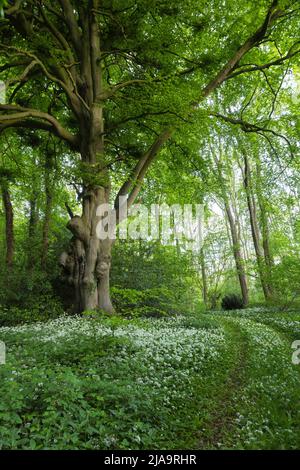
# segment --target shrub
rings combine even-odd
[[[227,294],[229,295],[224,296],[222,300],[222,309],[225,310],[235,310],[244,308],[244,304],[243,300],[239,295],[235,294]]]
[[[179,313],[174,305],[173,294],[165,287],[140,290],[132,289],[121,289],[113,286],[112,291],[112,299],[118,313],[127,317],[161,317],[167,315]]]
[[[15,306],[0,305],[0,326],[15,326],[21,324],[43,321],[56,318],[64,314],[62,306],[58,299],[49,295],[45,295],[35,298],[31,305],[26,308],[22,308]]]
[[[300,267],[298,259],[287,255],[277,264],[273,266],[272,271],[272,280],[271,278],[274,294],[274,300],[277,305],[281,303],[293,303],[297,300],[299,303],[300,293],[299,281],[300,277]]]

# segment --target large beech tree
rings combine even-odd
[[[111,240],[98,240],[96,229],[99,219],[96,212],[99,204],[111,202],[111,181],[120,183],[114,206],[118,212],[119,196],[127,196],[129,206],[136,200],[147,170],[165,144],[176,138],[176,131],[204,110],[207,119],[223,117],[209,109],[210,103],[204,104],[204,100],[227,80],[280,65],[298,52],[296,39],[286,40],[284,33],[292,28],[297,9],[297,1],[270,1],[250,2],[246,1],[160,0],[51,0],[5,1],[0,32],[1,54],[0,62],[1,78],[7,84],[7,99],[0,107],[0,130],[23,127],[35,132],[48,131],[65,143],[77,164],[74,176],[81,185],[82,215],[71,215],[68,227],[73,236],[68,251],[62,256],[61,261],[75,290],[78,310],[101,308],[109,312],[113,311],[109,291],[109,275],[111,260]],[[282,52],[272,46],[266,54],[266,46],[283,39]],[[250,57],[253,50],[260,60],[254,65]]]

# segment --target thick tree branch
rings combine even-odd
[[[94,101],[96,100],[101,91],[102,72],[100,62],[101,51],[100,48],[100,40],[99,27],[95,12],[98,8],[99,0],[91,0],[89,7],[91,9],[90,18],[89,16],[90,24],[89,26],[90,30],[90,44],[91,66],[91,71],[93,87],[93,95]]]
[[[249,66],[246,68],[237,71],[229,75],[226,79],[227,80],[234,78],[239,75],[251,72],[258,71],[263,71],[270,68],[271,67],[275,66],[280,65],[285,61],[292,58],[298,54],[300,53],[300,49],[295,50],[297,51],[292,52],[292,50],[295,46],[295,45],[300,43],[300,41],[297,41],[290,49],[288,53],[284,56],[277,59],[266,64]]]
[[[282,11],[278,7],[278,0],[273,0],[264,20],[262,25],[258,28],[254,34],[250,36],[216,76],[202,91],[201,96],[201,101],[208,96],[227,79],[244,55],[261,42],[265,37],[269,28],[274,22],[278,18],[282,15]],[[119,192],[115,204],[118,209],[118,200],[119,196],[128,195],[128,206],[132,204],[140,191],[142,184],[142,180],[149,166],[154,159],[157,153],[164,144],[173,134],[174,130],[168,129],[161,133],[147,153],[142,157],[134,169],[129,179],[124,183]],[[248,132],[255,131],[253,126],[243,123]],[[192,103],[194,109],[199,103]],[[263,129],[256,128],[256,130],[262,132]],[[269,129],[269,132],[276,132]]]
[[[103,101],[111,97],[118,91],[126,87],[137,84],[143,84],[147,83],[147,80],[134,79],[128,81],[117,84],[97,95],[97,101]]]
[[[64,14],[64,18],[69,30],[72,42],[75,50],[79,58],[81,54],[81,35],[74,12],[74,8],[70,0],[58,0],[60,4]]]
[[[37,64],[37,62],[36,60],[32,60],[30,63],[24,70],[20,76],[9,80],[6,82],[6,86],[10,86],[15,84],[18,83],[22,83],[27,80],[28,76],[33,69]]]
[[[282,11],[278,9],[278,0],[273,0],[272,4],[268,11],[264,21],[260,28],[251,36],[250,36],[227,63],[214,79],[209,82],[202,92],[202,97],[204,98],[208,96],[211,92],[224,82],[232,72],[239,62],[245,55],[248,52],[254,47],[258,45],[264,38],[270,26],[282,13]]]
[[[5,105],[0,105],[0,131],[10,127],[31,127],[37,129],[47,130],[51,131],[60,138],[68,143],[71,147],[76,149],[78,146],[78,138],[63,127],[55,117],[50,114],[35,109],[20,107],[22,106],[3,104]],[[45,122],[49,125],[45,127]],[[40,119],[42,122],[38,123]],[[34,121],[31,120],[33,117]]]
[[[149,167],[159,151],[165,143],[172,136],[173,131],[167,130],[160,134],[152,145],[147,152],[143,155],[134,168],[130,176],[126,182],[122,186],[120,190],[117,195],[115,202],[115,208],[119,210],[119,197],[124,196],[128,196],[127,204],[129,208],[133,204],[140,190],[142,185],[143,179]]]
[[[46,14],[45,13],[44,9],[41,5],[39,9],[42,16],[44,23],[54,38],[58,43],[68,54],[71,63],[75,62],[74,56],[72,52],[71,48],[67,40],[66,39],[50,20]]]
[[[27,57],[36,63],[41,69],[43,73],[48,79],[62,88],[66,94],[70,102],[72,108],[76,115],[80,114],[81,109],[80,104],[80,100],[77,95],[74,83],[70,78],[69,74],[67,79],[65,75],[64,80],[61,79],[62,72],[62,68],[57,68],[57,70],[59,77],[50,72],[45,64],[36,55],[31,52],[12,46],[0,45],[8,52],[12,52],[16,56],[23,56]]]

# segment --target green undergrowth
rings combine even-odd
[[[261,309],[246,310],[159,319],[155,318],[127,320],[121,318],[63,317],[43,323],[0,328],[0,340],[6,343],[6,364],[0,366],[0,449],[236,449],[299,449],[299,403],[300,367],[292,364],[291,340],[297,335],[300,315],[296,312],[280,314]]]

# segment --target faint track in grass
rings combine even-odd
[[[290,379],[290,365],[292,357],[292,349],[289,357],[289,351],[293,334],[283,330],[277,325],[263,319],[252,318],[240,316],[216,315],[212,317],[223,326],[227,334],[227,340],[230,344],[227,350],[228,357],[219,363],[219,367],[226,369],[228,373],[223,375],[223,380],[215,385],[215,403],[210,409],[198,442],[198,449],[231,449],[244,448],[244,436],[241,442],[241,429],[238,424],[241,411],[246,422],[257,419],[260,424],[260,418],[255,417],[255,407],[251,409],[251,402],[255,401],[265,415],[269,412],[272,419],[270,425],[274,434],[279,428],[284,428],[288,416],[290,416],[290,432],[294,432],[297,411],[292,403],[284,404],[283,395],[278,396],[274,390],[274,401],[265,399],[263,390],[269,390],[273,393],[273,381],[270,388],[270,378],[274,370],[274,380],[280,387],[281,381],[277,378],[282,376],[282,381]],[[279,440],[276,444],[275,435],[270,439],[262,440],[261,448],[270,448],[274,445],[281,445]],[[259,344],[256,337],[257,332],[259,337],[262,331],[266,332],[266,343]],[[242,395],[249,398],[246,408],[240,409]],[[286,374],[282,366],[282,360],[286,361]],[[274,351],[278,356],[278,363],[274,361]],[[261,358],[257,353],[261,348],[262,353]],[[261,384],[261,387],[255,388],[255,383]],[[294,396],[294,391],[291,386],[291,396]],[[297,376],[300,369],[295,369]],[[246,441],[246,446],[250,444]]]
[[[237,402],[234,398],[237,396],[238,392],[244,385],[247,379],[246,368],[248,353],[248,341],[247,334],[237,323],[232,321],[228,317],[220,319],[222,324],[226,331],[230,342],[231,357],[224,362],[224,368],[228,370],[223,379],[225,379],[220,392],[216,398],[216,404],[205,424],[205,432],[199,437],[197,449],[217,449],[222,446],[222,448],[226,447],[227,436],[230,434],[230,430],[234,428],[237,409]]]

